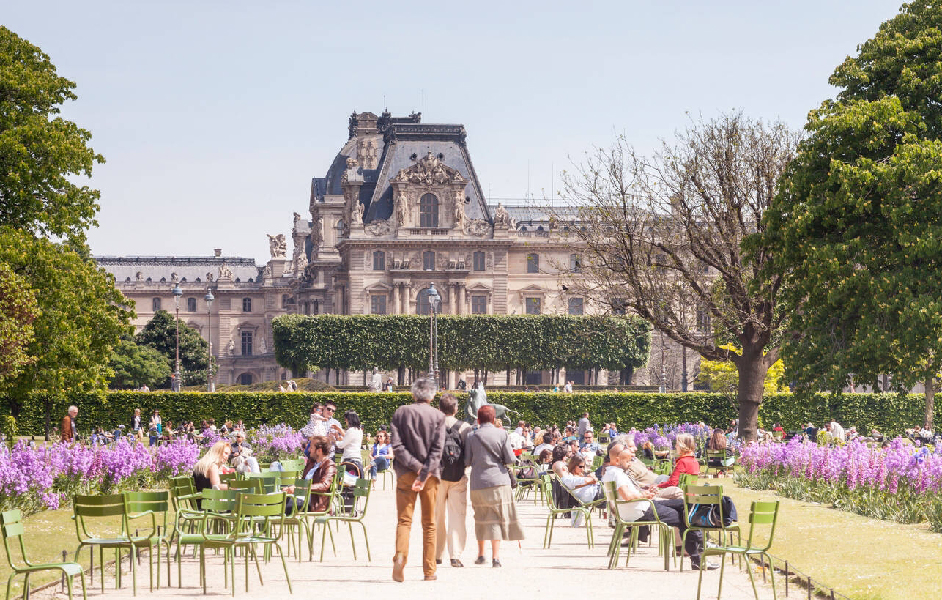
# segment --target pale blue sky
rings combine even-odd
[[[899,10],[900,0],[792,1],[452,2],[123,2],[33,0],[5,5],[1,22],[48,53],[61,74],[78,83],[78,98],[63,113],[93,133],[92,146],[108,160],[96,169],[91,184],[102,191],[99,226],[88,235],[95,254],[209,255],[218,246],[227,254],[268,260],[267,233],[289,233],[294,210],[307,216],[310,177],[322,176],[347,136],[347,116],[353,111],[423,112],[423,122],[463,123],[467,127],[469,149],[484,190],[493,197],[523,198],[528,190],[538,198],[560,188],[559,173],[593,145],[607,145],[622,131],[643,151],[687,124],[687,112],[709,116],[738,107],[751,117],[780,119],[800,129],[809,110],[834,93],[825,80],[835,67]]]

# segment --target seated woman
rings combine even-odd
[[[576,454],[568,462],[568,473],[560,478],[561,483],[565,486],[574,497],[584,503],[591,502],[602,497],[602,490],[598,480],[594,474],[586,472],[586,461],[582,455]],[[575,510],[572,514],[572,526],[577,527],[581,525],[582,513]]]
[[[718,451],[727,449],[727,440],[725,432],[720,428],[715,428],[707,444],[707,451]],[[714,457],[709,459],[708,466],[713,467],[723,467],[722,459],[718,457]]]
[[[363,470],[361,450],[363,439],[363,433],[360,420],[358,414],[354,411],[347,411],[344,416],[344,420],[347,427],[346,431],[342,435],[335,443],[336,448],[342,451],[342,463],[348,463],[356,466],[358,478],[363,476]]]
[[[231,452],[230,444],[225,439],[216,442],[196,464],[193,473],[194,483],[197,493],[209,488],[220,490],[228,489],[227,484],[221,482],[220,476],[221,470],[227,463]],[[200,503],[197,501],[198,508]]]
[[[393,457],[393,451],[389,441],[388,433],[384,430],[377,431],[376,440],[371,450],[370,456],[371,460],[370,473],[370,478],[375,480],[379,472],[385,471],[390,468]]]
[[[655,485],[665,492],[658,495],[661,499],[665,497],[666,490],[676,488],[676,491],[667,498],[673,498],[682,499],[682,492],[678,486],[680,475],[685,474],[699,475],[699,463],[695,457],[696,447],[695,441],[692,435],[688,434],[680,434],[676,436],[675,447],[678,457],[670,477],[665,481]]]
[[[552,458],[553,454],[550,449],[543,449],[539,455],[537,463],[537,470],[540,475],[548,471],[552,462]]]

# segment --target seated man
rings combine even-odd
[[[302,474],[302,478],[311,480],[311,495],[308,509],[313,512],[327,512],[330,507],[330,497],[329,493],[336,473],[335,463],[330,453],[331,441],[325,436],[315,436],[311,438],[307,453],[308,457]],[[288,494],[293,494],[295,490],[294,485],[283,488]],[[290,515],[293,507],[289,504],[288,509]],[[297,508],[301,508],[300,504],[296,504]]]
[[[682,539],[686,527],[683,500],[662,500],[654,501],[655,491],[642,491],[626,472],[636,452],[634,441],[629,438],[625,442],[625,447],[617,458],[617,462],[606,471],[603,482],[615,481],[619,498],[627,503],[618,504],[619,516],[626,521],[653,521],[656,514],[660,521],[675,528],[675,540]],[[676,550],[680,554],[684,549],[690,557],[691,567],[696,570],[701,568],[700,557],[702,541],[702,533],[695,532],[687,537],[685,547],[681,548],[678,543]],[[716,569],[718,565],[707,564],[708,569]]]
[[[590,503],[603,496],[600,484],[594,475],[586,472],[586,461],[580,454],[571,458],[568,464],[568,472],[560,477],[560,481],[570,492],[574,496],[583,503]],[[582,514],[575,510],[572,514],[572,527],[581,526]]]
[[[244,443],[245,437],[244,431],[238,430],[233,435],[233,441],[231,444],[231,453],[230,460],[234,468],[240,473],[260,473],[261,471],[257,459],[251,455],[252,451],[250,447]]]
[[[589,462],[593,461],[595,456],[599,454],[600,447],[594,438],[594,432],[588,429],[585,433],[585,441],[580,447],[580,452]]]
[[[542,434],[541,443],[534,448],[532,453],[536,456],[539,456],[543,450],[548,450],[552,451],[554,447],[553,443],[553,434],[550,430]]]

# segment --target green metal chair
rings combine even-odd
[[[6,600],[10,599],[12,584],[15,577],[20,574],[25,574],[24,589],[24,598],[29,596],[29,579],[31,573],[45,571],[61,571],[66,579],[69,600],[73,599],[73,579],[75,575],[80,576],[82,588],[83,598],[87,600],[84,572],[81,566],[76,562],[50,563],[31,563],[27,557],[23,540],[24,530],[21,511],[17,509],[0,513],[0,527],[11,573],[7,581]],[[18,543],[20,563],[15,557],[10,542],[15,539]]]
[[[264,493],[263,482],[261,478],[252,477],[246,479],[229,481],[228,490],[243,491],[250,493],[259,494]]]
[[[223,582],[228,586],[231,579],[231,594],[235,596],[235,548],[243,548],[245,557],[245,580],[246,592],[249,591],[248,574],[250,553],[255,561],[260,583],[264,584],[255,546],[259,544],[265,546],[266,554],[273,545],[277,550],[282,561],[289,588],[289,592],[293,593],[285,559],[280,543],[285,515],[286,494],[282,492],[271,494],[254,494],[236,491],[235,522],[226,519],[225,523],[234,525],[225,533],[208,533],[214,529],[210,524],[221,517],[207,512],[202,529],[203,540],[200,547],[201,575],[204,594],[207,590],[205,560],[205,550],[215,548],[224,550],[224,569],[229,568]]]
[[[282,472],[293,471],[301,471],[304,465],[304,461],[296,459],[286,459],[281,461]]]
[[[594,510],[603,506],[606,502],[605,497],[588,502],[585,502],[575,495],[574,491],[568,488],[563,482],[558,480],[560,487],[566,491],[573,499],[574,501],[578,503],[579,511],[584,514],[589,542],[589,548],[594,548],[594,531],[591,516]]]
[[[724,525],[725,516],[723,512],[723,487],[718,485],[688,485],[683,495],[684,503],[684,516],[687,526],[683,538],[684,545],[686,545],[686,537],[692,531],[700,531],[703,535],[705,544],[710,533],[716,533],[720,545],[724,545],[727,534],[737,533],[737,543],[741,543],[741,531],[738,523],[732,523],[728,526]],[[717,508],[710,510],[718,510],[720,526],[712,527],[691,524],[690,515],[695,505],[704,505]],[[683,560],[679,570],[683,570]]]
[[[286,503],[293,506],[290,513],[286,515],[283,525],[287,530],[297,529],[297,545],[295,550],[299,563],[301,559],[301,546],[302,540],[306,535],[310,554],[312,546],[311,538],[312,534],[312,525],[310,521],[311,512],[309,510],[311,480],[295,478],[289,481],[283,477],[280,483],[281,487],[294,486],[293,493],[287,496]],[[289,544],[288,551],[289,557],[294,538],[289,532],[288,539]]]
[[[555,524],[556,517],[573,511],[582,512],[585,519],[589,524],[591,517],[591,510],[579,506],[570,508],[561,508],[557,506],[553,491],[553,476],[548,473],[540,474],[540,480],[544,496],[547,502],[548,512],[544,538],[544,548],[550,548],[552,541],[552,536]],[[591,527],[586,526],[587,543],[589,548],[594,547],[593,533]],[[561,487],[566,488],[560,483]]]
[[[357,557],[352,524],[356,523],[360,524],[363,530],[367,553],[368,561],[371,561],[371,557],[366,526],[363,521],[366,515],[372,485],[370,480],[361,478],[356,481],[351,491],[353,496],[353,504],[347,510],[330,515],[317,516],[313,523],[322,525],[324,529],[321,541],[322,545],[320,559],[323,563],[326,536],[331,522],[347,523],[350,534],[352,547],[355,561]]]
[[[652,535],[657,532],[659,543],[659,554],[664,557],[664,570],[669,570],[673,546],[673,528],[661,522],[654,510],[654,521],[626,521],[621,517],[620,507],[641,502],[652,502],[647,500],[637,500],[627,501],[619,498],[615,481],[603,482],[603,487],[606,499],[609,504],[609,508],[615,519],[616,524],[608,550],[609,561],[608,568],[612,569],[616,567],[620,557],[621,545],[625,532],[630,529],[629,546],[625,566],[627,567],[630,560],[631,552],[637,550],[639,526],[650,526]]]
[[[233,512],[236,505],[237,497],[243,493],[238,490],[222,490],[206,489],[201,494],[201,511],[194,515],[181,516],[178,512],[175,524],[174,537],[177,541],[178,587],[182,587],[182,574],[181,557],[183,549],[187,546],[202,547],[205,540],[205,533],[204,529],[208,523],[213,529],[215,534],[223,535],[228,533],[235,525],[236,518]],[[200,566],[200,580],[203,584],[205,594],[205,582],[204,563],[201,559]],[[195,532],[191,526],[184,529],[184,525],[190,525],[195,522]]]
[[[706,450],[706,458],[707,464],[706,471],[707,475],[712,468],[715,474],[725,473],[735,462],[735,457],[730,455],[727,449],[721,450]]]
[[[130,534],[133,528],[135,534],[130,536],[133,543],[137,549],[148,548],[149,571],[151,580],[153,579],[153,550],[156,546],[157,560],[157,588],[160,589],[160,570],[161,546],[165,546],[167,555],[167,584],[170,585],[171,554],[170,549],[170,542],[173,532],[168,530],[167,523],[167,516],[170,506],[170,493],[165,490],[149,492],[124,492],[125,514],[125,530]],[[149,527],[144,528],[145,533],[141,535],[141,525],[138,521],[149,517]]]
[[[709,555],[720,555],[731,554],[743,557],[758,556],[765,560],[771,561],[768,552],[773,542],[780,502],[776,501],[752,501],[749,519],[749,530],[746,545],[724,546],[705,548],[701,556],[701,560],[705,560]],[[719,586],[717,600],[721,598],[723,577],[725,568],[725,557],[721,562]],[[754,592],[756,600],[758,600],[758,594],[752,568],[747,568]],[[777,599],[774,576],[774,568],[769,568],[773,593],[773,599]],[[702,569],[698,581],[697,599],[699,600],[702,583]],[[764,537],[766,541],[763,545],[757,541],[756,537]]]
[[[278,484],[280,477],[280,472],[263,472],[261,473],[253,473],[247,474],[246,479],[249,480],[256,480],[261,482],[261,493],[273,493],[278,491]]]
[[[116,589],[121,587],[120,557],[122,548],[128,550],[131,556],[130,564],[132,577],[133,592],[136,597],[136,548],[126,530],[126,511],[123,493],[111,495],[78,495],[73,498],[73,514],[79,545],[75,552],[76,560],[80,551],[85,547],[98,548],[102,583],[102,590],[104,594],[104,562],[103,553],[104,549],[114,549],[116,557]],[[112,532],[118,521],[120,529],[113,535],[105,537],[97,533],[89,533],[88,522],[96,522],[100,526],[104,525]]]
[[[696,485],[698,481],[698,475],[685,473],[679,475],[678,485],[682,490],[686,491],[687,487],[691,485]]]

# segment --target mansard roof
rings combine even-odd
[[[167,282],[172,282],[172,275],[176,274],[178,281],[194,282],[198,280],[207,283],[207,273],[211,273],[214,280],[218,277],[219,267],[224,264],[232,271],[232,281],[238,279],[242,282],[247,282],[250,278],[257,282],[262,269],[255,264],[255,260],[251,258],[231,257],[187,256],[95,256],[94,259],[99,267],[114,275],[116,282],[132,281],[138,281],[137,273],[141,273],[140,280],[145,281],[149,278],[153,282],[160,282],[162,278]]]

